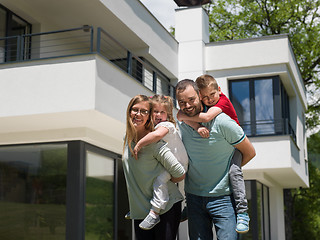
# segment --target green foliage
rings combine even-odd
[[[320,232],[320,170],[313,163],[320,164],[319,156],[320,158],[320,132],[317,133],[312,135],[308,138],[309,172],[309,183],[310,187],[308,188],[293,189],[285,192],[285,196],[286,218],[287,224],[292,225],[287,230],[286,234],[289,239],[318,239]],[[315,158],[310,158],[311,154]]]
[[[91,239],[106,240],[113,239],[113,200],[114,202],[113,194],[114,196],[113,187],[113,182],[111,182],[91,177],[86,177],[86,225],[85,223],[86,230],[86,239],[91,240]]]
[[[310,162],[316,167],[319,169],[320,169],[320,132],[314,134],[309,137],[307,141],[308,149],[308,156],[309,162]]]
[[[290,39],[295,56],[300,69],[302,78],[310,96],[307,123],[308,128],[312,128],[320,124],[319,118],[320,108],[319,96],[315,94],[320,88],[320,0],[214,0],[212,3],[205,6],[209,13],[210,29],[210,41],[216,41],[231,40],[278,34],[288,34]]]
[[[313,165],[313,164],[309,162],[309,167],[310,187],[308,188],[298,189],[292,190],[293,200],[294,198],[294,203],[292,227],[292,235],[294,240],[307,239],[318,239],[320,232],[320,176],[320,170]]]

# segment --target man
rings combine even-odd
[[[255,155],[255,151],[249,140],[245,135],[241,127],[226,114],[220,113],[215,119],[203,124],[210,132],[209,138],[203,138],[191,127],[183,122],[179,124],[182,136],[182,140],[189,155],[189,168],[185,180],[185,190],[187,199],[187,203],[189,226],[189,236],[191,240],[200,239],[208,240],[213,238],[212,228],[212,224],[214,224],[218,239],[227,240],[237,239],[235,210],[233,206],[228,174],[229,168],[229,162],[233,155],[235,146],[242,154],[242,165],[248,163]],[[176,87],[176,95],[181,111],[191,117],[203,112],[204,108],[200,99],[198,87],[193,80],[186,79],[179,82]]]

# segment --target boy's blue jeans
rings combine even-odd
[[[191,240],[206,240],[213,239],[213,235],[212,228],[214,224],[218,240],[237,240],[237,232],[235,231],[236,225],[236,217],[235,212],[230,195],[217,197],[204,197],[186,193],[187,203],[189,235]]]

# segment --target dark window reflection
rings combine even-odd
[[[114,216],[113,212],[114,206],[114,159],[110,158],[88,151],[87,150],[86,167],[86,199],[85,222],[85,239],[96,240],[109,240],[114,239]]]
[[[251,121],[250,102],[249,81],[234,81],[236,82],[232,82],[231,89],[231,93],[232,102],[237,114],[240,123],[247,135],[251,135]]]
[[[66,183],[67,161],[67,146],[64,144],[54,144],[52,145],[39,145],[27,146],[5,147],[0,147],[0,239],[12,240],[23,239],[52,240],[65,239],[66,205]]]
[[[260,135],[263,134],[273,134],[275,133],[274,126],[274,109],[273,90],[272,79],[266,79],[262,80],[256,80],[254,81],[255,99],[255,104],[256,120],[257,126],[256,133]]]

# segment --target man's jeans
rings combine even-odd
[[[206,240],[213,239],[213,235],[212,228],[214,224],[218,240],[237,240],[237,232],[235,231],[236,225],[236,219],[235,210],[230,195],[217,197],[203,197],[190,194],[187,193],[186,196],[187,200],[188,222],[189,232],[189,236],[191,240]]]

